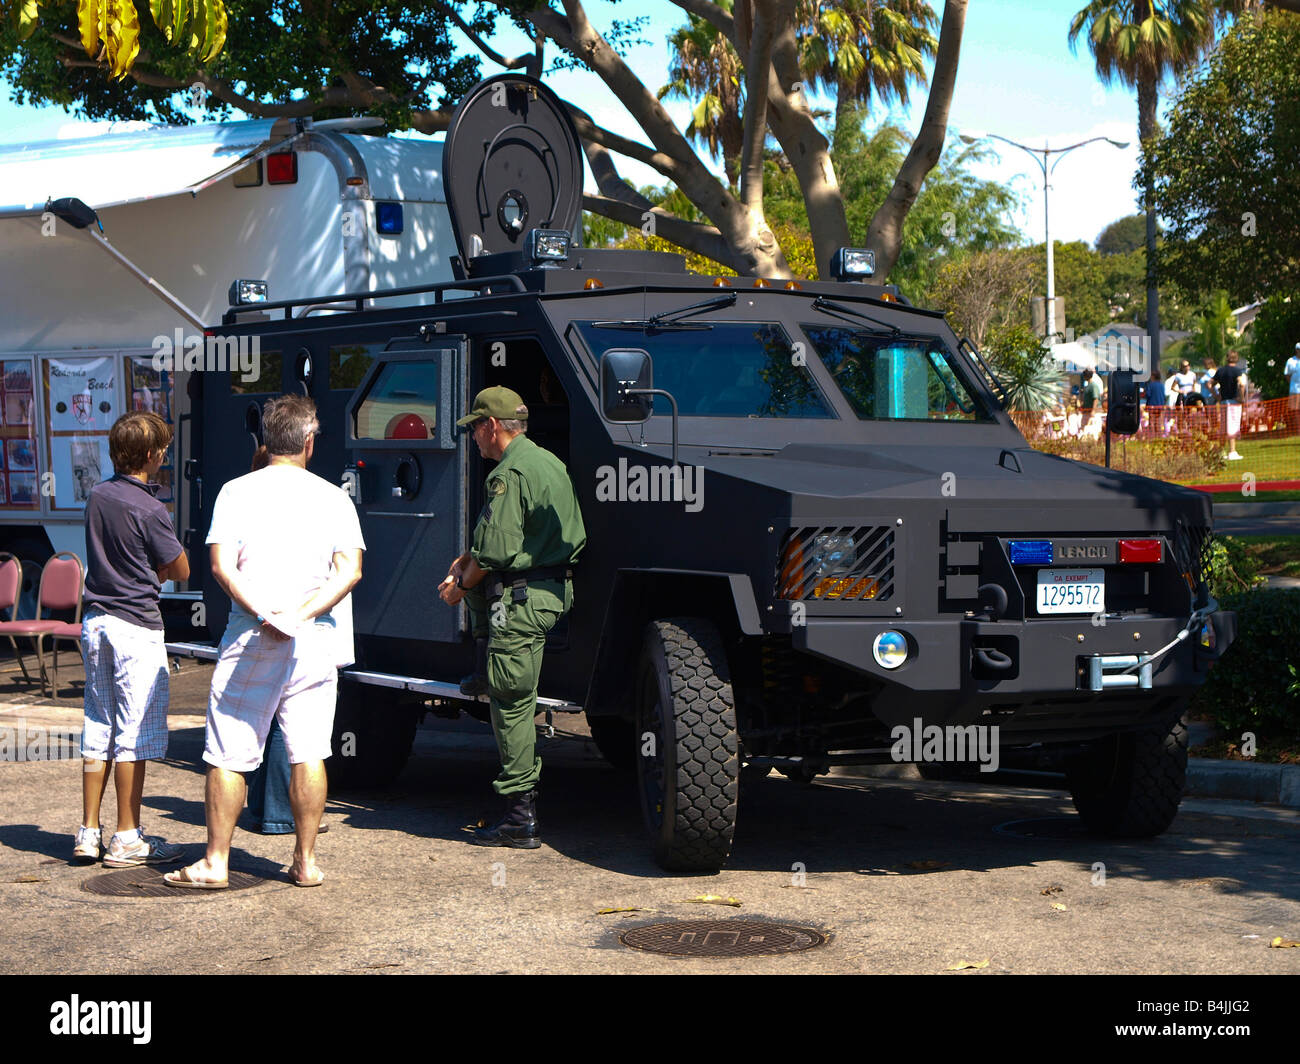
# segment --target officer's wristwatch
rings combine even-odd
[[[462,590],[462,591],[467,590],[462,582],[462,578],[463,574],[458,574],[455,581],[456,587]]]

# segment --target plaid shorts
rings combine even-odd
[[[150,629],[93,609],[83,617],[81,640],[86,669],[82,757],[127,762],[166,757],[168,735],[169,673],[163,631]]]
[[[260,765],[273,717],[278,719],[291,765],[330,757],[338,675],[332,657],[332,632],[320,626],[284,642],[261,634],[259,627],[227,630],[213,675],[208,711],[204,760],[209,764],[232,771],[251,772]]]

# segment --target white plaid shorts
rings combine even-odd
[[[252,772],[261,762],[272,720],[278,716],[290,764],[321,760],[330,757],[338,674],[332,658],[331,631],[319,626],[284,642],[262,634],[259,627],[237,629],[232,625],[223,638],[212,681],[207,720],[204,760],[209,764],[236,772]]]
[[[83,617],[81,639],[86,669],[82,755],[86,758],[127,762],[166,757],[168,735],[169,673],[163,631],[150,629],[93,609]]]

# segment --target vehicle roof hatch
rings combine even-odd
[[[531,229],[558,229],[575,233],[580,220],[583,171],[578,133],[562,101],[536,79],[514,72],[487,79],[470,90],[454,111],[446,137],[443,162],[445,190],[452,228],[465,270],[474,274],[472,260],[481,256],[524,251],[527,234]]]

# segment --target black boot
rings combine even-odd
[[[476,696],[488,693],[487,669],[488,649],[488,637],[475,638],[475,669],[474,673],[463,678],[460,683],[460,693],[469,696]]]
[[[531,849],[541,847],[535,804],[536,790],[525,793],[508,797],[507,811],[501,821],[489,828],[476,828],[472,840],[474,844],[489,846],[500,846]]]

